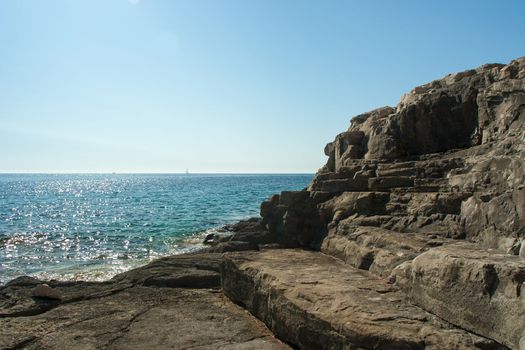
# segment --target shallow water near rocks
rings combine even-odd
[[[285,190],[298,190],[306,187],[314,174],[253,175],[185,174],[75,174],[1,174],[0,179],[0,285],[23,274],[45,279],[76,280],[103,280],[162,256],[190,251],[199,248],[204,234],[226,224],[245,218],[258,215],[260,202],[272,194]]]

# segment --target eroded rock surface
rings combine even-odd
[[[251,218],[246,220],[242,220],[234,224],[225,226],[220,229],[219,232],[210,234],[205,238],[204,243],[211,246],[205,250],[212,253],[221,253],[235,251],[254,250],[258,250],[260,246],[277,243],[274,237],[262,222],[262,218]]]
[[[522,333],[525,310],[521,289],[525,261],[516,255],[525,253],[522,242],[525,236],[525,57],[506,64],[488,64],[475,69],[453,74],[416,88],[404,96],[396,107],[384,107],[354,117],[348,129],[335,137],[324,149],[328,159],[305,191],[285,192],[273,196],[261,205],[262,221],[277,240],[287,247],[305,247],[329,254],[354,267],[368,271],[402,288],[409,301],[453,324],[516,349],[525,350],[525,338]],[[485,278],[494,278],[488,292],[480,292],[478,284]],[[468,241],[467,249],[458,249],[457,242]]]
[[[525,338],[525,264],[519,257],[487,250],[470,243],[463,242],[430,250],[397,267],[392,274],[396,282],[415,303],[438,316],[472,331],[478,332],[516,349],[521,339]]]
[[[276,339],[266,327],[245,310],[234,304],[220,292],[219,266],[221,258],[219,254],[191,254],[165,258],[139,269],[130,271],[104,283],[70,282],[47,282],[55,289],[62,293],[62,301],[31,297],[31,290],[42,281],[24,277],[13,281],[0,289],[0,349],[201,349],[290,349],[286,345]]]
[[[277,336],[303,349],[504,349],[497,343],[453,327],[436,317],[405,301],[404,294],[391,284],[367,271],[356,269],[322,253],[290,249],[231,254],[227,256],[222,268],[222,282],[225,293],[233,300],[241,304],[266,323]]]
[[[467,238],[478,241],[490,248],[503,248],[510,243],[503,239],[521,237],[525,234],[524,194],[525,184],[525,57],[506,64],[485,65],[473,70],[449,75],[440,80],[418,87],[404,96],[396,108],[386,107],[354,117],[348,130],[339,135],[324,149],[329,158],[327,164],[319,170],[307,191],[294,193],[284,192],[262,204],[261,214],[271,233],[290,245],[318,245],[326,233],[325,226],[335,219],[340,220],[349,215],[382,217],[368,223],[390,229],[407,231],[436,230],[456,238]],[[332,197],[335,218],[319,214],[316,207]],[[488,220],[477,220],[485,214],[491,214]],[[343,193],[346,198],[340,207]]]

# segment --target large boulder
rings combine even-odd
[[[458,243],[429,250],[413,259],[398,266],[392,274],[392,278],[416,304],[447,321],[478,334],[494,339],[514,349],[524,349],[521,343],[525,338],[525,262],[520,257],[507,254],[498,254],[493,251],[487,250],[470,243]]]
[[[221,268],[223,291],[233,300],[246,308],[264,322],[279,337],[299,349],[309,350],[336,349],[377,349],[388,350],[411,349],[431,350],[454,349],[505,349],[493,341],[454,327],[438,318],[405,301],[403,293],[386,281],[366,271],[356,269],[322,253],[300,250],[283,249],[244,253],[233,253],[227,256]]]

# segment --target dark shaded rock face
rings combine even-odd
[[[261,214],[264,223],[272,235],[279,243],[289,247],[319,245],[324,231],[322,219],[316,206],[331,195],[328,193],[316,193],[305,191],[286,191],[278,195],[271,196],[270,200],[261,204]],[[293,232],[298,234],[289,234]]]
[[[263,223],[261,218],[251,218],[246,220],[242,220],[234,224],[225,226],[220,229],[219,232],[210,234],[205,238],[203,243],[211,246],[204,251],[212,253],[222,253],[235,251],[258,250],[260,246],[265,246],[276,242],[275,238],[265,226]]]
[[[525,244],[521,243],[525,235],[525,56],[506,64],[488,64],[472,70],[450,75],[414,89],[403,97],[396,107],[383,107],[352,118],[349,129],[339,135],[323,149],[329,160],[318,172],[307,190],[275,195],[261,205],[261,216],[270,233],[285,246],[318,249],[341,260],[350,265],[386,279],[404,291],[411,302],[461,328],[494,340],[513,349],[525,349]]]

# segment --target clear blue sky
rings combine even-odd
[[[2,0],[0,6],[0,172],[183,172],[187,167],[192,172],[315,172],[325,161],[323,146],[348,127],[350,117],[382,105],[395,105],[403,93],[414,87],[453,72],[492,62],[504,62],[525,55],[525,1],[397,1],[187,0],[90,0],[38,1]]]

